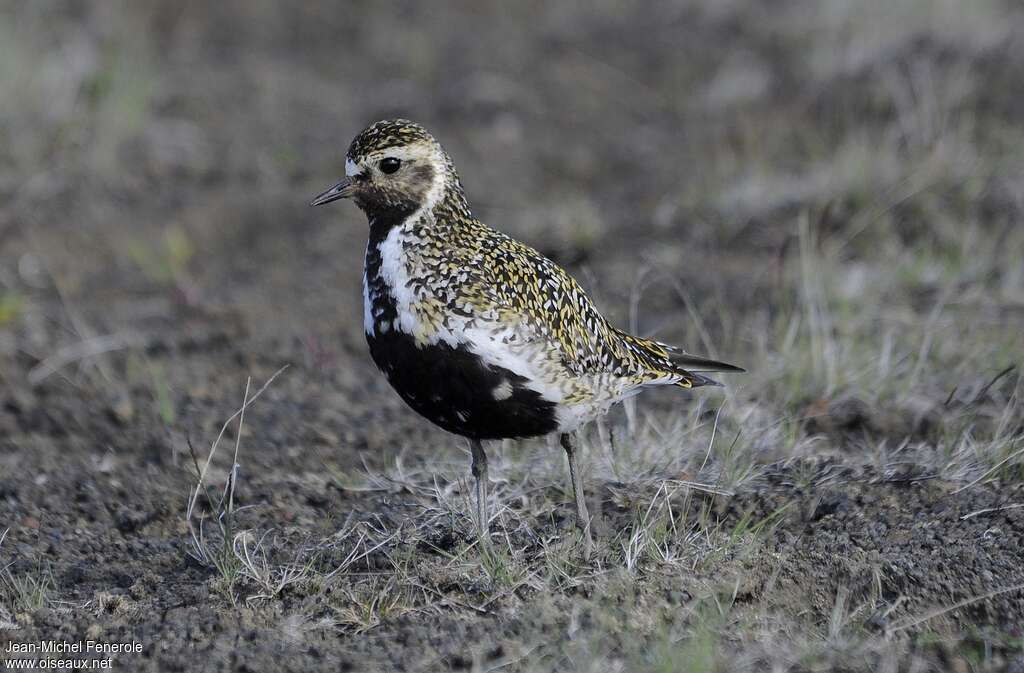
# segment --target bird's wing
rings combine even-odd
[[[558,350],[567,368],[576,373],[604,371],[609,369],[603,361],[609,348],[617,345],[614,333],[575,280],[556,264],[535,250],[504,235],[498,234],[492,237],[492,245],[480,251],[481,258],[469,280],[475,295],[485,297],[487,304],[497,308],[501,322],[524,328],[529,339],[545,341]]]
[[[694,364],[699,371],[723,371],[736,369],[730,365],[683,354],[672,354],[673,348],[658,342],[633,336],[610,325],[576,281],[558,265],[534,249],[498,232],[487,229],[488,244],[478,251],[470,281],[475,296],[486,297],[487,303],[497,307],[502,322],[517,323],[526,328],[531,338],[545,341],[559,350],[564,366],[575,374],[609,373],[636,380],[637,384],[661,382],[688,387],[716,384],[712,380],[686,369],[685,365]]]

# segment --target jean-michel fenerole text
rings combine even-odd
[[[141,653],[143,644],[137,642],[123,643],[109,643],[90,640],[82,641],[61,641],[51,640],[38,642],[20,642],[12,641],[8,642],[3,652],[7,654],[93,654],[98,655],[120,653]]]

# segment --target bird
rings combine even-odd
[[[746,371],[737,366],[691,354],[667,344],[629,334],[607,320],[572,276],[539,251],[475,219],[451,157],[422,125],[402,118],[376,121],[354,137],[345,154],[345,177],[312,200],[311,207],[350,198],[368,219],[369,231],[363,269],[364,331],[372,360],[405,403],[440,428],[468,439],[475,482],[475,521],[481,545],[488,545],[488,463],[483,441],[539,437],[556,433],[567,458],[584,558],[589,560],[594,545],[578,462],[578,429],[647,387],[668,385],[686,389],[720,384],[702,373]]]

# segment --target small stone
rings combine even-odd
[[[135,410],[134,405],[130,396],[126,394],[118,395],[118,399],[110,406],[111,417],[124,426],[132,422],[135,416]]]

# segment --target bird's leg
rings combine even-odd
[[[576,458],[577,448],[576,437],[574,433],[562,433],[559,440],[567,455],[571,480],[575,498],[578,525],[582,531],[584,548],[583,553],[585,561],[589,561],[593,547],[593,543],[590,528],[590,518],[585,501],[583,488]]]
[[[470,444],[472,456],[472,473],[475,478],[476,516],[479,538],[482,545],[487,545],[489,541],[488,529],[487,500],[488,468],[487,458],[480,440],[471,439]]]

